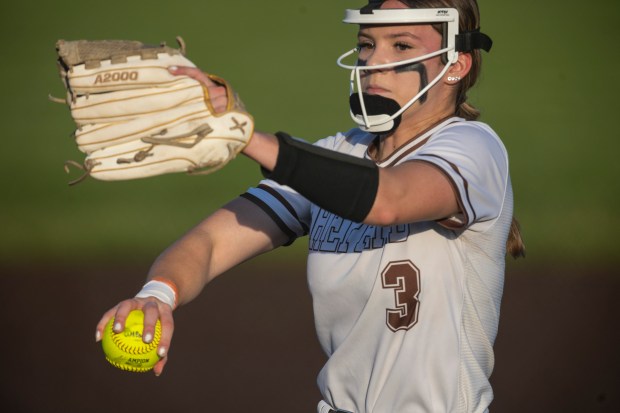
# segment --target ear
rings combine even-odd
[[[471,69],[472,65],[472,57],[471,53],[460,52],[457,60],[449,69],[444,77],[443,81],[450,85],[455,85],[469,73]]]

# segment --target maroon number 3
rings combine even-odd
[[[390,262],[382,273],[382,284],[384,289],[393,289],[395,298],[396,308],[386,310],[386,321],[389,328],[393,331],[404,330],[408,330],[414,326],[418,321],[420,284],[420,273],[418,268],[411,262],[407,260],[405,261]]]

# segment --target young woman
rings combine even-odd
[[[153,370],[161,375],[173,333],[173,308],[192,301],[211,280],[243,261],[308,235],[308,274],[319,341],[329,357],[317,380],[324,399],[319,404],[319,412],[485,412],[493,399],[489,379],[494,363],[492,347],[497,331],[507,248],[516,257],[524,251],[512,216],[513,202],[506,149],[491,127],[476,121],[479,113],[467,101],[466,92],[475,84],[481,66],[480,49],[490,50],[492,40],[479,31],[479,15],[476,0],[374,0],[360,10],[348,10],[345,22],[360,25],[357,48],[339,58],[339,64],[352,70],[351,115],[358,127],[308,145],[287,135],[256,132],[243,153],[260,164],[267,179],[205,219],[165,251],[152,266],[144,289],[134,298],[126,299],[105,313],[97,327],[98,340],[107,321],[116,316],[116,330],[121,331],[129,310],[142,309],[145,314],[145,341],[150,340],[158,317],[163,327],[159,350],[162,359]],[[197,78],[208,87],[217,111],[226,106],[226,92],[195,68],[170,68],[173,73]],[[358,60],[351,65],[346,63],[355,52]]]

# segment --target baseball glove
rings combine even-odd
[[[178,38],[179,48],[162,45],[148,45],[135,41],[69,41],[59,40],[56,45],[60,74],[67,91],[66,99],[53,99],[68,104],[77,128],[74,135],[79,150],[86,154],[84,162],[66,161],[65,168],[69,173],[69,165],[83,169],[83,175],[69,184],[75,184],[90,176],[102,180],[127,180],[177,172],[210,173],[224,166],[246,146],[253,133],[254,122],[226,81],[214,75],[207,75],[214,82],[225,87],[228,100],[225,112],[216,113],[210,99],[208,89],[201,83],[189,77],[173,75],[166,69],[171,66],[195,66],[185,55],[185,44]]]

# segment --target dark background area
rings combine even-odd
[[[103,311],[118,301],[132,295],[142,283],[147,265],[71,268],[38,267],[30,268],[1,268],[0,286],[3,333],[0,402],[6,412],[40,413],[57,412],[222,412],[314,412],[320,396],[314,380],[325,359],[314,333],[310,296],[307,290],[303,263],[285,265],[245,264],[215,280],[193,303],[175,311],[176,328],[168,364],[162,377],[119,371],[106,362],[99,344],[94,341],[95,326]],[[620,412],[620,341],[618,334],[620,279],[609,268],[594,268],[542,266],[536,271],[522,263],[508,266],[499,334],[496,343],[496,366],[492,378],[495,394],[491,410],[497,412]]]

